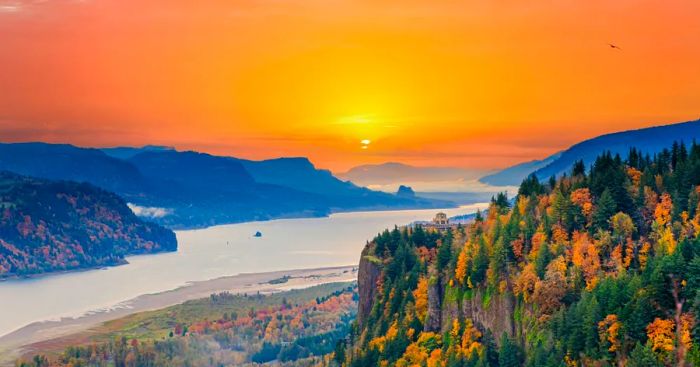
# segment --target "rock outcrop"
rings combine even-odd
[[[489,296],[487,301],[484,290],[476,289],[471,298],[462,300],[462,310],[464,317],[470,318],[479,329],[484,330],[488,330],[496,337],[496,341],[500,341],[500,337],[504,332],[510,337],[514,336],[515,330],[514,314],[515,308],[515,300],[510,292]]]
[[[370,314],[377,295],[377,283],[381,274],[381,263],[379,260],[368,255],[369,246],[366,246],[362,253],[359,266],[358,277],[358,290],[359,294],[358,315],[358,322],[361,328],[364,326],[364,322]]]

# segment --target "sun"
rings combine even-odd
[[[364,139],[360,141],[361,145],[361,149],[368,149],[369,145],[371,144],[371,140],[367,139]]]

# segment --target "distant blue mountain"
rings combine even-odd
[[[101,151],[112,157],[120,159],[128,159],[136,155],[144,152],[159,151],[172,151],[176,150],[172,147],[155,145],[146,145],[142,147],[130,147],[126,146],[106,148],[100,148]]]
[[[528,176],[535,171],[548,165],[559,158],[562,153],[560,152],[541,160],[535,160],[518,164],[507,168],[498,172],[480,178],[479,181],[494,186],[517,186]]]
[[[256,182],[239,161],[226,157],[220,157],[192,151],[180,152],[174,150],[160,151],[147,151],[131,156],[127,161],[132,164],[145,175],[155,180],[160,180],[186,188],[200,190],[212,189],[218,192],[237,191],[247,191],[253,189]]]
[[[629,152],[631,147],[635,147],[643,152],[652,155],[672,145],[673,142],[679,142],[692,143],[693,140],[700,139],[700,120],[613,133],[586,140],[577,144],[562,152],[561,156],[544,167],[538,169],[534,172],[539,178],[544,179],[567,172],[576,160],[583,160],[588,168],[599,154],[605,151],[609,151],[613,154],[619,154],[624,158]]]
[[[61,144],[31,143],[0,144],[0,169],[42,178],[87,182],[118,194],[131,204],[136,212],[151,213],[154,221],[174,228],[207,226],[216,224],[287,217],[302,217],[326,215],[334,211],[447,207],[455,204],[447,201],[421,198],[409,198],[373,191],[335,178],[329,171],[316,169],[306,158],[285,158],[261,161],[253,161],[189,151],[179,152],[169,148],[148,146],[140,148],[119,147],[102,150]]]
[[[335,177],[330,171],[318,169],[305,157],[295,157],[291,158],[280,158],[260,161],[244,160],[238,160],[252,176],[256,182],[285,186],[302,191],[320,194],[345,195],[353,195],[364,190],[350,183],[342,181]]]
[[[483,177],[480,181],[494,185],[516,185],[533,172],[541,179],[546,179],[554,175],[559,175],[568,171],[576,160],[583,160],[586,166],[590,166],[599,154],[606,151],[625,157],[629,151],[633,147],[652,155],[666,148],[676,141],[690,143],[696,139],[700,139],[700,120],[619,132],[603,135],[580,142],[561,152],[539,161],[528,162],[513,166],[491,175]]]
[[[128,162],[109,156],[99,149],[81,148],[66,144],[49,144],[37,142],[28,143],[0,144],[0,169],[17,173],[23,175],[49,179],[67,180],[81,182],[88,182],[110,191],[124,193],[133,193],[142,192],[148,187],[148,183],[139,170]]]

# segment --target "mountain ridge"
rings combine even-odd
[[[257,161],[190,151],[178,151],[165,147],[146,146],[142,148],[120,147],[107,152],[96,148],[82,148],[67,144],[35,143],[0,144],[0,169],[41,178],[87,182],[119,194],[129,202],[145,210],[141,212],[156,212],[165,214],[150,218],[157,222],[175,228],[204,227],[219,224],[279,218],[324,216],[336,211],[425,208],[455,206],[452,202],[432,199],[399,197],[395,195],[374,191],[337,179],[329,171],[317,169],[307,158],[297,157]],[[114,157],[115,153],[129,158],[121,159]]]
[[[535,160],[514,165],[492,174],[479,178],[481,182],[492,184],[499,184],[518,185],[531,174],[536,174],[540,180],[563,174],[578,160],[583,160],[587,168],[594,161],[595,157],[605,151],[609,151],[613,154],[626,155],[632,147],[636,147],[644,154],[654,154],[667,147],[675,141],[689,143],[693,140],[700,137],[700,119],[694,120],[614,132],[601,135],[581,141],[559,152],[540,160]]]

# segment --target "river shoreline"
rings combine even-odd
[[[357,265],[336,267],[256,273],[246,273],[203,281],[196,281],[175,289],[158,293],[142,295],[111,308],[87,313],[79,317],[37,322],[32,323],[0,337],[0,366],[13,366],[15,360],[25,354],[34,351],[33,345],[84,331],[108,321],[135,313],[163,308],[185,302],[189,300],[207,297],[213,293],[227,291],[233,293],[271,293],[303,288],[326,283],[355,281],[357,276]],[[280,278],[287,281],[280,282]]]

